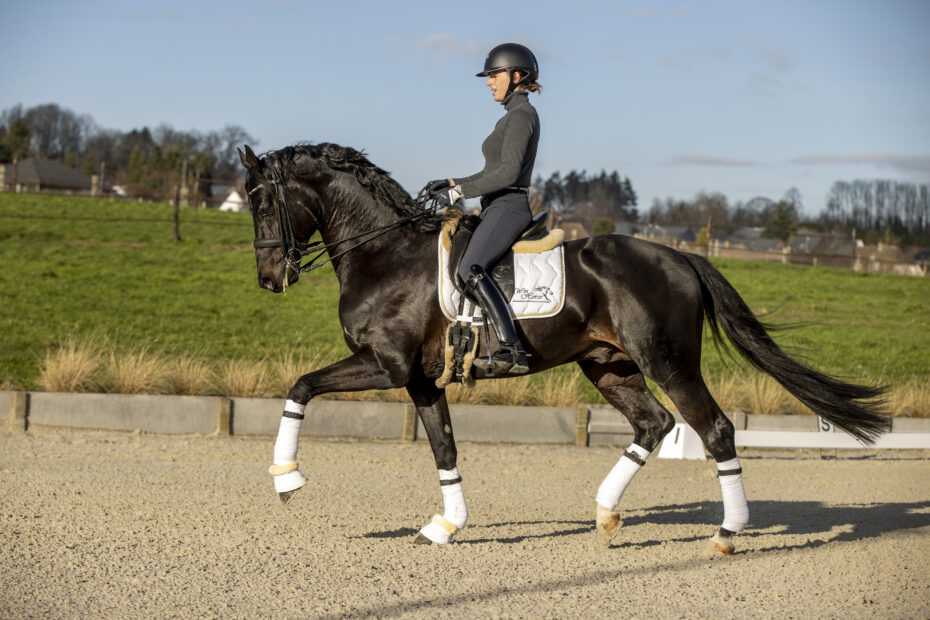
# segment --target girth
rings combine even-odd
[[[475,215],[466,215],[459,220],[458,227],[453,235],[449,257],[450,276],[456,287],[460,292],[464,292],[464,284],[458,276],[459,267],[468,244],[481,219]],[[511,247],[488,271],[500,289],[506,299],[510,300],[513,296],[515,287],[514,264],[514,255]],[[548,233],[546,222],[547,213],[543,212],[534,216],[529,225],[515,242],[536,240],[545,237]]]

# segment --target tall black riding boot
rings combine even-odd
[[[494,329],[501,348],[492,354],[490,360],[486,357],[477,357],[473,364],[483,369],[490,375],[521,374],[528,372],[528,362],[509,310],[508,304],[493,280],[480,265],[473,265],[470,269],[470,276],[466,289],[477,298],[485,316],[485,320],[489,320]]]

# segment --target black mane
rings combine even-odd
[[[391,207],[402,217],[407,217],[422,213],[422,209],[388,172],[373,164],[366,158],[365,154],[352,148],[329,143],[302,143],[265,154],[274,155],[286,164],[293,165],[295,157],[302,155],[321,162],[328,168],[353,175],[362,187],[366,189],[375,200]],[[441,229],[443,218],[439,213],[417,219],[410,224],[422,232],[435,232]]]

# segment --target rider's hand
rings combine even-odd
[[[443,208],[451,206],[463,196],[463,191],[460,186],[453,186],[439,190],[432,195],[436,198],[438,205]]]
[[[447,179],[442,179],[438,180],[434,180],[427,183],[428,192],[430,196],[434,196],[439,192],[452,186],[451,180]]]

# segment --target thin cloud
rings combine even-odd
[[[920,155],[877,153],[860,153],[856,154],[840,155],[823,154],[800,157],[790,160],[792,164],[805,165],[871,165],[909,171],[915,171],[930,173],[930,155]]]
[[[695,165],[725,167],[748,167],[761,166],[766,165],[761,162],[749,160],[723,158],[709,155],[691,155],[687,156],[680,156],[672,159],[671,163],[675,165]]]
[[[454,54],[458,46],[458,40],[455,35],[448,33],[438,33],[429,36],[418,45],[426,49],[442,58],[447,58]]]
[[[130,10],[128,11],[117,11],[113,14],[119,18],[135,21],[143,21],[147,22],[154,21],[180,21],[185,18],[179,13],[168,10],[153,10],[149,11],[139,10]]]
[[[709,56],[717,60],[728,60],[733,54],[733,50],[726,47],[714,45],[691,46],[684,50],[686,54],[694,56]]]
[[[797,62],[794,57],[786,52],[778,50],[770,50],[759,53],[763,62],[768,70],[780,73],[792,70],[797,66]]]

